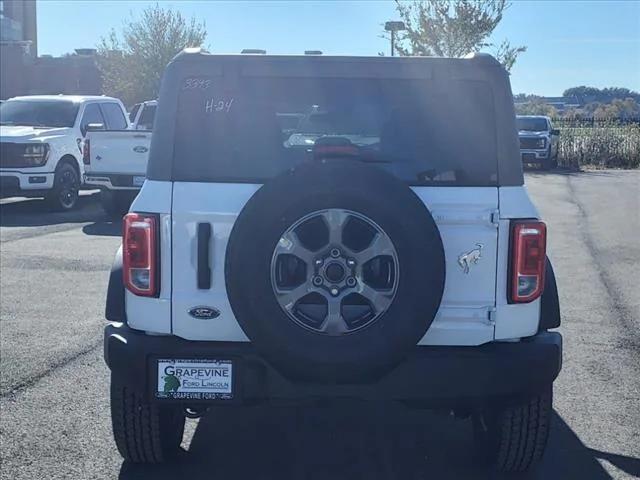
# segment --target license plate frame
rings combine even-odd
[[[152,394],[155,399],[164,402],[213,402],[230,403],[237,400],[236,385],[239,372],[238,363],[231,358],[217,359],[208,358],[158,357],[151,360],[151,370],[155,378]],[[225,370],[228,374],[224,375]]]

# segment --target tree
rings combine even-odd
[[[516,113],[519,115],[544,115],[552,117],[557,117],[558,113],[555,107],[546,103],[544,99],[539,97],[532,96],[528,98],[528,102],[524,103],[516,104]]]
[[[611,87],[600,89],[595,87],[579,86],[567,89],[563,92],[563,96],[570,97],[576,97],[580,102],[585,103],[595,102],[606,103],[610,103],[615,100],[626,100],[628,97],[640,103],[640,93],[631,90],[627,88],[615,87]]]
[[[500,22],[504,12],[509,6],[506,0],[489,0],[477,1],[455,0],[434,0],[403,2],[396,0],[396,8],[407,30],[400,33],[397,49],[401,55],[460,57],[484,48],[492,48],[497,59],[509,70],[514,64],[519,54],[527,50],[524,46],[512,47],[506,39],[497,46],[488,42],[488,38]]]
[[[520,53],[525,53],[527,48],[525,46],[513,47],[510,44],[507,40],[503,40],[501,44],[497,46],[494,52],[494,55],[498,61],[502,64],[507,71],[511,71],[511,69],[515,63]]]
[[[637,118],[640,114],[640,105],[632,98],[626,98],[625,100],[615,99],[610,104],[597,104],[593,111],[593,117],[601,119],[622,119]]]
[[[513,97],[514,101],[522,103],[533,99],[540,98],[539,96],[531,94],[519,93],[518,94],[514,94]]]
[[[98,49],[98,65],[103,77],[103,89],[106,94],[120,98],[127,105],[154,98],[158,95],[162,74],[166,66],[175,55],[187,47],[198,47],[202,45],[207,35],[204,23],[199,23],[193,18],[186,20],[180,12],[162,8],[157,4],[144,10],[140,18],[126,21],[119,36],[114,29],[107,37],[101,39]]]

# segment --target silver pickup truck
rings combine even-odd
[[[519,137],[521,157],[523,164],[538,164],[542,169],[547,170],[558,167],[558,154],[559,130],[553,128],[550,117],[544,116],[517,116],[517,125]]]

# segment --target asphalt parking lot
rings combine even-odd
[[[189,420],[182,455],[176,464],[153,468],[124,464],[112,443],[108,399],[108,370],[102,360],[103,311],[108,271],[119,242],[120,225],[103,215],[94,195],[82,196],[80,210],[64,214],[47,213],[41,200],[7,199],[0,206],[0,434],[2,479],[176,479],[329,479],[475,479],[495,477],[473,466],[470,423],[432,412],[409,411],[395,406],[347,404],[336,407],[254,407],[243,413],[230,407],[213,411],[199,421]],[[526,479],[619,479],[640,477],[640,221],[640,171],[597,171],[578,173],[528,173],[528,187],[549,228],[549,253],[555,268],[560,290],[565,346],[564,367],[555,389],[555,413],[549,447],[540,468]]]

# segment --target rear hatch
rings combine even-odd
[[[446,257],[446,284],[441,306],[435,320],[421,343],[430,344],[478,345],[494,339],[492,316],[495,308],[498,229],[498,138],[494,90],[487,76],[467,60],[398,62],[324,57],[316,61],[277,58],[271,66],[268,59],[221,59],[182,78],[170,88],[177,90],[174,121],[174,150],[172,154],[172,333],[184,338],[198,340],[247,341],[231,310],[225,288],[225,253],[232,226],[248,200],[264,183],[303,162],[313,161],[314,144],[322,137],[336,137],[358,151],[358,161],[365,161],[403,180],[429,208],[440,230]],[[209,250],[210,285],[199,285],[198,253],[205,243]],[[213,320],[198,319],[192,313],[197,306],[213,307],[220,314]]]

